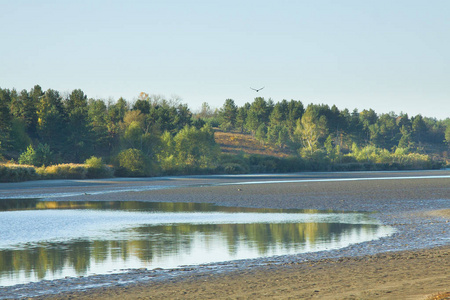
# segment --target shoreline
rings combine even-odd
[[[286,262],[281,264],[269,263],[220,272],[193,272],[189,268],[183,271],[185,274],[170,277],[160,280],[151,281],[152,275],[145,272],[140,276],[149,276],[151,280],[108,287],[103,287],[76,292],[72,291],[63,294],[38,297],[36,299],[166,299],[358,299],[426,299],[431,296],[449,291],[450,277],[447,271],[450,266],[450,245],[428,249],[383,253],[358,257],[325,258],[318,260],[295,262]]]
[[[380,180],[342,181],[311,181],[270,184],[246,184],[237,189],[235,185],[218,185],[214,177],[199,176],[178,178],[179,188],[121,192],[95,195],[78,195],[70,197],[52,197],[51,200],[72,201],[104,201],[111,200],[174,202],[206,202],[220,205],[249,207],[329,209],[347,211],[376,211],[373,216],[383,224],[394,226],[398,231],[390,237],[351,246],[338,250],[222,263],[171,270],[135,270],[123,274],[94,276],[25,285],[15,292],[27,297],[26,290],[48,292],[40,298],[64,299],[85,297],[95,299],[117,297],[158,299],[156,290],[162,299],[171,290],[183,290],[187,294],[170,294],[169,298],[212,298],[213,285],[225,280],[233,286],[240,282],[244,283],[228,291],[239,290],[239,294],[228,296],[216,294],[215,298],[265,298],[263,294],[253,295],[254,289],[245,286],[244,282],[251,279],[257,273],[261,281],[253,283],[258,291],[270,293],[275,287],[267,290],[264,285],[272,276],[263,277],[265,272],[274,272],[279,279],[289,281],[290,277],[283,277],[282,273],[293,266],[299,266],[298,272],[304,272],[311,263],[322,266],[311,274],[317,276],[335,260],[332,266],[339,266],[339,271],[359,283],[351,266],[356,265],[361,269],[366,268],[366,263],[375,260],[380,264],[396,263],[406,275],[411,266],[416,265],[416,257],[428,257],[429,266],[436,260],[436,267],[443,266],[450,261],[449,250],[449,237],[450,179],[444,178]],[[342,299],[348,282],[339,286],[337,282],[334,292],[328,295],[333,299]],[[283,298],[296,297],[297,292],[309,292],[305,287],[296,292],[286,285],[286,291],[274,296]],[[270,175],[278,180],[304,179],[305,174]],[[430,286],[432,293],[450,291],[450,277],[444,274],[440,281],[448,286],[447,290],[437,290],[440,286]],[[347,177],[348,173],[342,174],[315,173],[309,176],[318,179],[326,177]],[[360,288],[355,293],[364,299],[373,299],[374,295]],[[150,184],[173,184],[174,179],[152,179]],[[412,291],[398,288],[385,295],[389,299],[395,299],[396,293]],[[389,271],[378,270],[379,277],[367,269],[376,278],[390,278]],[[317,297],[326,299],[325,286],[320,296],[313,291],[309,296],[303,293],[302,297]],[[0,288],[0,298],[11,293],[13,288]],[[100,288],[88,288],[94,283],[98,279]],[[415,173],[395,172],[401,175],[413,176]],[[449,175],[448,171],[427,173]],[[52,297],[51,293],[65,292]],[[448,258],[441,262],[438,256]],[[413,271],[419,274],[426,269]],[[406,257],[403,259],[395,259],[391,257]],[[327,277],[326,272],[320,276]]]

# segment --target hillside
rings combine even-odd
[[[235,132],[224,132],[218,128],[214,128],[214,135],[216,143],[220,146],[223,153],[236,154],[252,154],[265,155],[277,157],[287,157],[294,154],[291,150],[287,149],[281,149],[277,147],[273,147],[256,140],[251,134],[243,134]]]

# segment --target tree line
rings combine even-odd
[[[334,105],[330,107],[324,104],[309,104],[306,108],[301,101],[290,100],[292,101],[283,100],[278,103],[259,97],[239,108],[232,99],[227,99],[218,114],[219,118],[219,126],[224,130],[238,130],[242,132],[251,132],[260,142],[282,147],[290,147],[303,157],[312,158],[319,156],[327,156],[332,160],[341,160],[345,154],[367,147],[393,152],[429,154],[435,154],[446,157],[446,151],[450,142],[450,119],[439,120],[418,115],[410,117],[406,114],[397,115],[393,112],[379,115],[372,109],[359,112],[356,108],[351,113],[348,109],[340,110]]]
[[[204,169],[212,172],[228,170],[233,172],[246,169],[257,158],[239,158],[223,155],[214,140],[214,126],[222,130],[248,133],[264,144],[292,151],[297,163],[310,168],[349,163],[404,163],[408,161],[430,161],[435,155],[445,159],[450,141],[450,118],[445,120],[391,113],[378,115],[371,109],[362,111],[343,109],[322,104],[310,104],[306,106],[299,100],[285,100],[275,103],[271,100],[258,97],[240,107],[231,99],[227,99],[219,109],[212,110],[208,103],[203,103],[202,109],[194,114],[188,106],[179,100],[141,93],[133,103],[119,97],[118,101],[88,98],[81,89],[76,89],[64,95],[53,89],[43,90],[38,84],[31,89],[19,91],[0,88],[0,156],[5,160],[14,160],[20,163],[38,166],[65,163],[83,163],[88,159],[99,158],[115,167],[116,176],[145,176],[161,174],[199,172]],[[281,163],[275,159],[275,165]]]

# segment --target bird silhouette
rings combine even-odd
[[[264,86],[262,87],[258,89],[257,89],[250,87],[251,89],[257,92],[258,92],[264,88]]]

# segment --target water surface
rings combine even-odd
[[[40,201],[36,199],[1,199],[0,204],[0,286],[69,277],[123,272],[131,268],[169,268],[215,262],[334,249],[386,236],[394,232],[391,227],[381,226],[366,213],[342,213],[330,211],[237,208],[195,203],[159,203],[122,201],[100,202]]]

